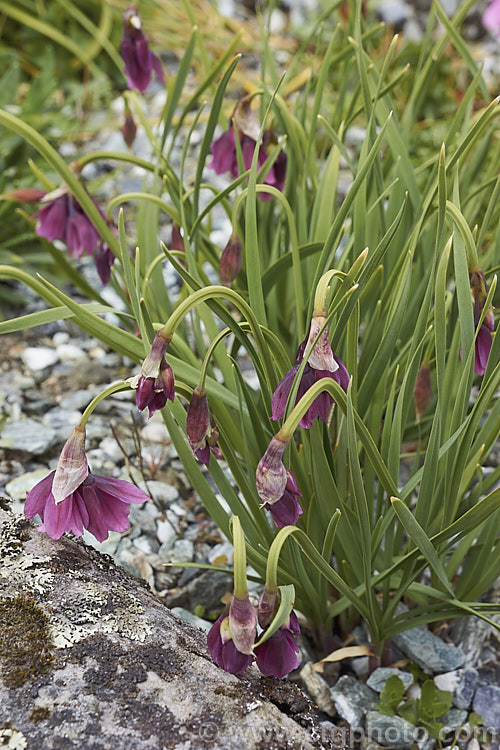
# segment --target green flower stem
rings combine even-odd
[[[309,388],[296,405],[287,418],[275,437],[285,442],[289,442],[300,421],[316,398],[324,391],[328,392],[334,399],[344,414],[347,414],[347,401],[346,394],[338,383],[331,378],[322,378]],[[398,489],[386,466],[370,433],[357,412],[353,409],[354,420],[358,436],[374,468],[378,474],[381,483],[388,494],[397,496]]]
[[[130,390],[131,386],[125,381],[120,381],[109,386],[96,396],[88,405],[85,409],[79,424],[80,427],[84,428],[90,416],[99,404],[106,398],[112,394],[125,391]]]
[[[80,181],[73,171],[52,147],[34,128],[8,112],[0,109],[0,124],[15,132],[31,144],[59,174],[64,182],[78,201],[104,241],[108,244],[116,257],[120,257],[120,250],[118,242],[98,209]]]
[[[107,216],[110,216],[113,209],[117,206],[121,206],[125,203],[131,201],[146,200],[155,204],[178,224],[180,220],[179,215],[174,207],[154,194],[141,192],[131,192],[121,194],[110,200],[107,206]]]
[[[327,316],[326,299],[330,289],[330,280],[336,276],[344,276],[346,275],[342,272],[334,270],[330,270],[323,275],[318,282],[316,289],[314,300],[313,317]]]
[[[231,329],[226,328],[220,332],[213,340],[206,351],[200,372],[200,378],[199,385],[200,389],[204,390],[205,379],[206,377],[208,365],[215,349],[220,342],[230,334],[232,333]]]
[[[224,298],[230,301],[245,317],[248,322],[262,357],[269,381],[272,387],[275,383],[275,375],[273,366],[261,328],[251,308],[239,294],[226,287],[214,285],[202,288],[194,292],[175,309],[161,330],[164,338],[172,338],[174,332],[187,313],[199,303],[216,298]]]
[[[233,555],[234,563],[234,596],[239,599],[243,599],[248,596],[247,580],[246,573],[246,548],[245,539],[238,516],[233,515],[231,519],[231,525],[233,537],[233,545],[234,551]]]

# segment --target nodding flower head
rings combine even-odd
[[[127,78],[128,89],[137,89],[142,93],[147,89],[154,71],[159,81],[163,83],[164,79],[162,67],[158,57],[151,52],[147,39],[143,32],[141,19],[135,7],[131,6],[124,12],[123,23],[123,38],[121,43],[120,52],[125,65],[125,74]]]
[[[207,642],[209,651],[212,658],[219,667],[233,674],[241,674],[253,661],[253,655],[240,652],[237,648],[232,638],[230,630],[228,612],[227,607],[214,624],[209,632]]]
[[[43,524],[37,530],[45,532],[54,539],[58,539],[67,531],[72,531],[75,535],[82,536],[84,527],[101,542],[107,538],[110,531],[124,532],[129,526],[128,516],[130,503],[145,503],[149,498],[141,490],[126,481],[109,477],[93,475],[89,470],[85,450],[85,430],[78,426],[73,432],[63,448],[56,470],[39,482],[27,495],[24,512],[27,518],[31,518],[37,514],[41,516]]]
[[[281,627],[269,638],[263,643],[255,648],[255,654],[257,665],[264,676],[272,676],[281,679],[299,666],[300,662],[300,653],[295,638],[300,632],[300,628],[295,613],[292,611],[287,622]]]
[[[56,239],[62,240],[67,245],[68,253],[79,259],[85,254],[91,255],[98,247],[100,240],[99,234],[93,223],[88,217],[80,204],[70,193],[65,185],[50,193],[46,194],[42,199],[43,207],[31,217],[39,219],[35,228],[36,234],[52,242]]]
[[[494,329],[494,315],[493,308],[490,304],[475,341],[475,374],[482,376],[485,372],[492,343],[492,333]],[[483,272],[479,267],[469,272],[470,285],[473,307],[474,323],[477,329],[479,321],[484,309],[489,290]]]
[[[295,525],[303,511],[297,499],[301,494],[298,490],[295,477],[291,471],[286,468],[287,479],[284,491],[281,497],[273,504],[266,503],[264,506],[269,512],[275,524],[278,529],[288,525]]]
[[[329,377],[335,380],[346,392],[349,384],[349,374],[344,364],[332,351],[326,328],[321,333],[317,343],[313,346],[314,341],[325,322],[325,316],[315,316],[311,322],[308,338],[302,342],[297,353],[296,365],[289,370],[277,386],[272,398],[272,420],[282,419],[285,414],[286,404],[296,375],[304,358],[304,354],[312,348],[300,381],[295,402],[296,404],[300,399],[314,383],[323,378]],[[330,394],[325,391],[320,393],[303,416],[299,424],[302,428],[309,429],[318,416],[323,422],[327,423],[334,400]]]
[[[141,412],[147,405],[150,418],[155,411],[164,407],[167,400],[173,401],[175,397],[175,388],[173,371],[164,358],[167,349],[170,341],[159,332],[155,336],[150,352],[143,362],[140,373],[128,381],[132,388],[136,388],[136,401],[137,407]]]
[[[189,444],[193,452],[200,461],[207,466],[209,466],[210,454],[212,454],[218,459],[222,458],[222,454],[217,445],[217,441],[219,437],[219,433],[215,423],[210,417],[208,402],[205,391],[198,385],[194,390],[188,408],[186,422],[186,430]]]
[[[263,503],[272,504],[277,502],[282,496],[285,490],[287,481],[287,472],[282,461],[283,455],[288,443],[275,435],[271,440],[265,453],[258,464],[256,472],[256,479],[257,491]]]

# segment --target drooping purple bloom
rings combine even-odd
[[[99,234],[93,223],[88,217],[77,200],[64,187],[46,195],[42,201],[47,203],[31,217],[38,219],[36,234],[52,242],[56,239],[62,240],[67,246],[69,254],[79,259],[85,254],[92,255],[97,248],[100,240]]]
[[[124,12],[123,23],[123,38],[121,43],[120,52],[125,64],[125,74],[127,78],[128,89],[137,89],[142,93],[147,89],[154,71],[159,81],[164,82],[163,71],[158,57],[150,51],[147,39],[144,34],[139,13],[135,7],[131,6]]]
[[[126,108],[125,119],[121,130],[124,141],[128,148],[131,148],[134,142],[136,135],[137,131],[137,127],[131,112],[130,109]]]
[[[210,416],[207,396],[205,391],[198,385],[194,390],[188,407],[186,421],[186,430],[189,444],[193,452],[200,461],[208,467],[211,452],[218,459],[222,458],[222,454],[216,443],[219,437],[219,433],[214,421]]]
[[[500,0],[488,0],[490,4],[483,14],[482,20],[485,27],[497,35],[500,35]]]
[[[475,374],[482,376],[485,371],[492,344],[492,333],[494,329],[494,318],[493,307],[490,306],[477,335],[475,342]],[[482,270],[479,268],[469,271],[470,286],[473,305],[473,311],[474,323],[476,330],[485,305],[489,290]]]
[[[279,500],[273,504],[265,503],[264,507],[269,511],[275,524],[278,529],[288,525],[295,525],[298,519],[303,512],[297,498],[302,496],[298,490],[295,478],[292,472],[287,469],[287,480],[285,490],[283,494]]]
[[[150,352],[144,360],[139,374],[131,378],[127,381],[132,388],[136,389],[136,402],[138,410],[142,411],[147,405],[150,418],[156,410],[162,409],[165,405],[167,400],[174,401],[175,395],[175,385],[173,371],[165,359],[165,354],[171,339],[163,336],[160,330],[155,336]]]
[[[300,633],[300,627],[295,613],[291,611],[288,623],[284,624],[280,629],[267,640],[263,643],[255,648],[255,655],[257,664],[261,672],[266,676],[272,676],[281,679],[299,666],[300,662],[299,649],[294,637]]]
[[[76,428],[63,448],[57,469],[52,472],[27,493],[24,511],[27,519],[39,514],[42,519],[42,525],[38,527],[38,531],[45,532],[54,539],[58,539],[67,531],[71,531],[78,536],[82,536],[84,527],[101,542],[108,538],[109,531],[124,532],[128,527],[129,523],[128,519],[130,503],[142,503],[150,499],[142,491],[130,483],[119,479],[94,475],[89,471],[84,448],[85,434],[81,428]]]
[[[212,160],[209,166],[218,174],[229,172],[235,180],[240,174],[238,166],[234,128],[232,124],[229,129],[213,142],[211,148]],[[287,159],[285,152],[280,152],[264,179],[264,183],[272,186],[282,192],[285,183]],[[239,130],[238,131],[245,171],[250,169],[256,144],[256,139]],[[272,134],[267,130],[263,136],[263,141],[258,154],[258,170],[262,167],[268,156],[266,148],[272,141]],[[271,200],[272,196],[266,193],[259,193],[259,198],[263,201]]]
[[[328,377],[333,378],[346,392],[349,382],[349,375],[342,361],[332,351],[325,328],[313,350],[303,372],[299,385],[295,404],[306,393],[313,384],[323,378]],[[297,364],[291,368],[278,385],[272,397],[272,420],[282,419],[285,414],[286,405],[296,374],[299,369],[304,357],[304,353],[312,344],[324,322],[324,318],[318,317],[312,320],[308,339],[303,342],[299,348],[296,359]],[[300,421],[300,426],[306,429],[310,428],[314,420],[318,417],[326,424],[334,399],[328,392],[322,392],[314,401]]]
[[[209,632],[207,640],[208,648],[212,658],[219,667],[234,674],[241,674],[253,661],[254,657],[250,654],[244,654],[237,649],[232,638],[229,626],[228,608],[227,607],[214,624]]]

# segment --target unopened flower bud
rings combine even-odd
[[[417,422],[419,421],[430,403],[432,394],[431,383],[429,369],[428,365],[424,364],[421,367],[417,375],[413,395],[416,413]]]
[[[205,445],[210,428],[210,417],[207,397],[206,392],[198,386],[194,389],[188,408],[186,422],[186,431],[191,449],[195,452]]]
[[[233,596],[229,610],[229,627],[232,639],[238,651],[249,656],[252,653],[256,635],[257,621],[257,617],[255,609],[251,603],[248,596],[242,599]]]
[[[222,283],[229,286],[237,276],[241,268],[242,264],[241,247],[242,249],[241,241],[238,236],[233,234],[230,238],[220,257],[219,268],[219,272]]]
[[[281,498],[285,490],[287,481],[287,473],[282,461],[283,455],[288,443],[274,436],[270,442],[268,447],[264,455],[257,466],[256,475],[256,479],[257,491],[263,503],[273,504]]]
[[[40,190],[33,188],[26,187],[12,190],[2,194],[0,197],[6,200],[25,203],[34,203],[39,201],[46,195],[45,191]]]
[[[130,110],[126,112],[125,120],[121,130],[123,138],[128,148],[131,148],[134,142],[136,136],[137,130],[136,125]]]

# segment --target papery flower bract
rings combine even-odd
[[[24,511],[27,519],[39,514],[43,522],[37,531],[45,532],[54,539],[58,539],[67,531],[71,531],[78,536],[82,536],[84,527],[101,542],[108,538],[109,531],[124,532],[129,526],[129,503],[145,503],[149,498],[142,491],[130,483],[123,480],[94,475],[89,470],[84,449],[85,433],[80,427],[75,429],[63,449],[56,470],[52,472],[27,493]]]
[[[297,499],[301,494],[298,490],[295,478],[292,472],[286,469],[287,479],[284,493],[274,504],[265,503],[264,506],[270,513],[275,524],[278,529],[288,525],[295,525],[303,511]]]
[[[120,52],[125,65],[125,72],[128,88],[138,90],[142,93],[147,89],[154,71],[159,81],[163,83],[164,79],[163,71],[158,57],[150,51],[148,42],[144,34],[140,17],[135,7],[131,6],[124,12],[123,23],[123,38],[121,43]]]
[[[335,380],[346,392],[349,384],[349,375],[342,361],[332,351],[325,328],[318,341],[311,353],[302,375],[299,385],[295,404],[305,394],[314,383],[323,378],[329,377]],[[278,385],[272,397],[272,420],[278,420],[284,418],[287,400],[293,385],[294,378],[303,360],[304,354],[314,340],[325,320],[321,315],[312,319],[308,339],[303,342],[299,348],[296,359],[297,364],[291,368]],[[322,392],[314,401],[302,418],[299,424],[306,429],[310,428],[315,418],[319,417],[323,422],[327,422],[334,399],[328,392]]]
[[[432,394],[431,385],[430,374],[428,365],[424,364],[419,370],[414,387],[413,396],[415,406],[417,423],[419,421],[430,403]]]
[[[174,401],[175,395],[175,385],[173,371],[164,358],[170,339],[166,339],[159,331],[155,336],[150,352],[143,362],[140,373],[127,381],[132,388],[136,389],[136,402],[138,410],[142,411],[147,405],[150,418],[156,410],[162,409],[165,405],[167,400]]]
[[[490,306],[477,335],[475,342],[475,374],[482,376],[485,372],[492,343],[492,333],[494,329],[494,318],[493,307]],[[469,271],[470,286],[473,305],[474,326],[477,327],[485,305],[489,290],[483,272],[479,267]]]
[[[207,643],[210,654],[212,658],[219,667],[233,674],[241,674],[253,661],[254,656],[241,653],[236,647],[232,638],[229,627],[228,609],[225,610],[216,621],[209,632],[207,639]]]
[[[258,464],[256,471],[256,481],[257,491],[263,503],[272,504],[277,502],[283,496],[286,486],[288,477],[287,472],[282,462],[283,455],[288,443],[274,436],[271,440],[265,453]]]
[[[264,629],[268,627],[274,616],[277,600],[278,592],[277,587],[274,591],[268,589],[266,584],[259,601],[257,613],[258,615],[258,623],[260,627]]]
[[[489,0],[489,5],[483,14],[482,18],[484,26],[491,31],[497,35],[500,35],[500,0]]]
[[[221,255],[219,263],[219,273],[221,280],[224,285],[231,285],[241,269],[242,263],[242,254],[241,256],[242,245],[239,236],[232,234]]]
[[[247,594],[245,598],[239,598],[234,595],[230,604],[228,617],[230,634],[237,649],[242,653],[248,655],[252,654],[256,636],[257,622],[257,614],[254,607],[251,603]]]
[[[300,662],[300,653],[295,638],[300,632],[300,628],[295,613],[291,611],[288,623],[284,624],[281,628],[263,643],[255,648],[255,656],[257,664],[261,672],[266,676],[272,676],[281,679],[299,666]]]

